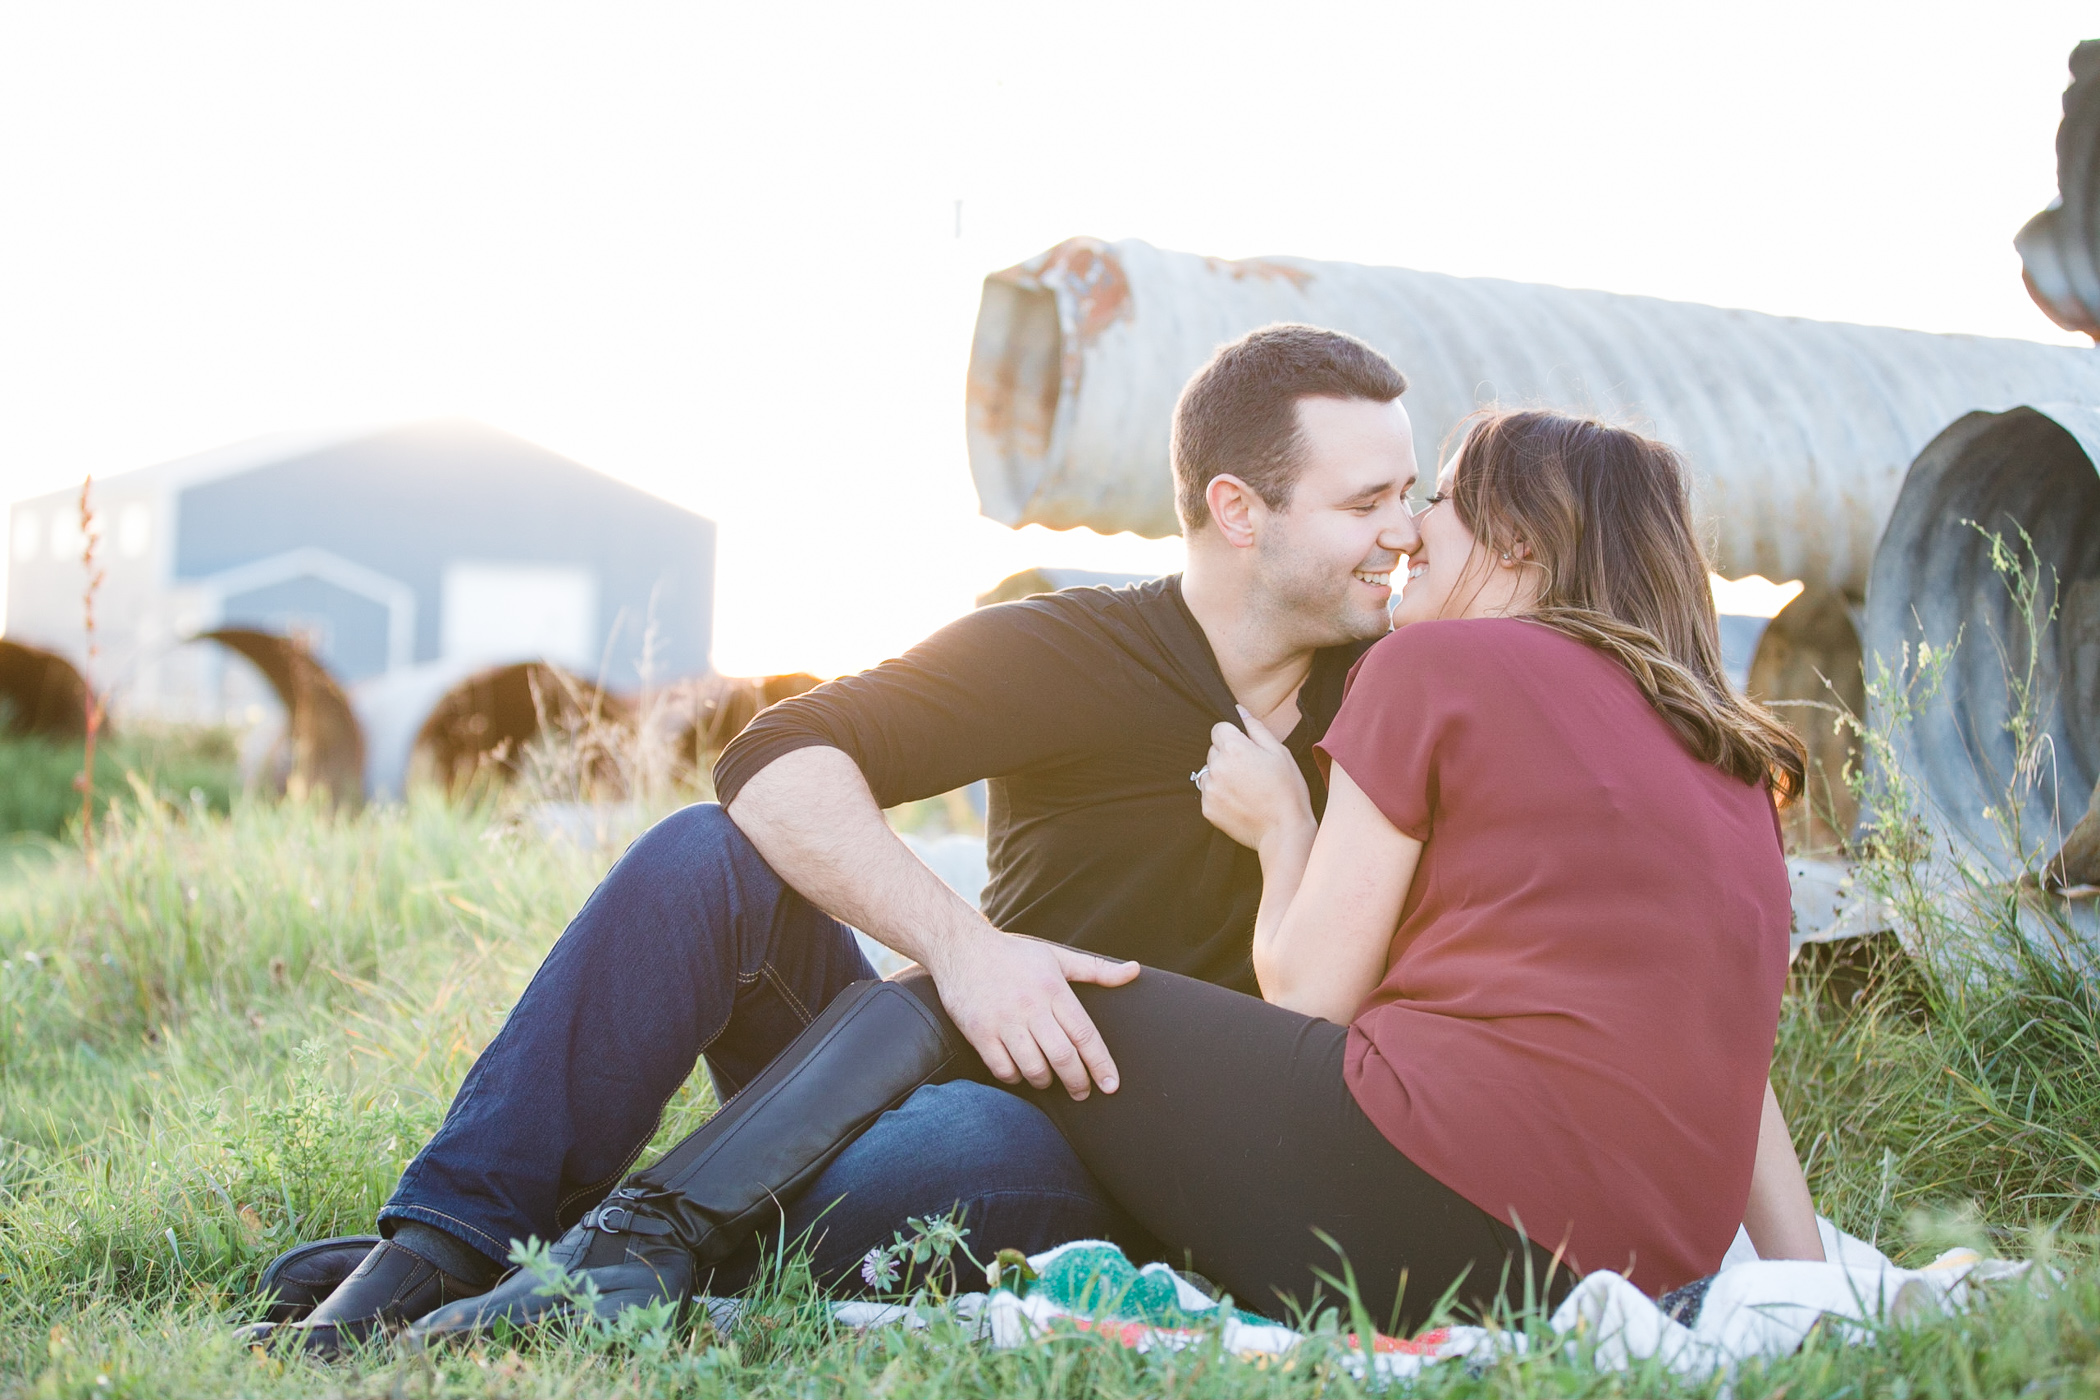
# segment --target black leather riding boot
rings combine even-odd
[[[579,1283],[586,1277],[596,1284],[600,1317],[662,1300],[688,1301],[696,1277],[723,1260],[881,1115],[923,1085],[968,1073],[977,1063],[974,1052],[941,1011],[930,977],[920,973],[900,981],[855,983],[840,995],[755,1080],[698,1129],[650,1166],[636,1172],[557,1243],[551,1254]],[[502,1322],[519,1328],[567,1315],[570,1304],[544,1290],[539,1280],[519,1272],[487,1294],[438,1309],[410,1328],[409,1338],[427,1342],[473,1335]]]

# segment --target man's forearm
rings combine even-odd
[[[1118,1083],[1113,1059],[1068,984],[1069,979],[1118,986],[1137,975],[1138,966],[999,931],[949,888],[890,831],[858,766],[839,748],[813,747],[788,751],[747,780],[729,807],[729,815],[781,878],[821,909],[923,964],[933,977],[947,1011],[996,1077],[1009,1083],[1024,1079],[1039,1089],[1060,1081],[1074,1098],[1084,1098],[1095,1084],[1113,1093]]]
[[[781,878],[822,910],[936,971],[943,952],[992,930],[984,918],[920,861],[888,826],[860,770],[846,753],[831,747],[807,747],[784,754],[749,779],[728,808],[730,816]]]

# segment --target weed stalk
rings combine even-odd
[[[91,505],[92,473],[84,477],[78,501],[79,528],[82,536],[82,560],[85,578],[82,597],[85,646],[84,680],[85,732],[83,767],[76,782],[82,796],[82,838],[86,862],[91,870],[96,866],[94,796],[94,774],[97,740],[104,719],[105,703],[95,687],[95,665],[99,651],[95,612],[96,600],[106,576],[97,561],[101,525]]]

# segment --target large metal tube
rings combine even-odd
[[[2100,338],[2100,41],[2088,41],[2076,46],[2069,61],[2073,80],[2063,96],[2063,118],[2056,138],[2059,196],[2021,229],[2013,241],[2022,258],[2024,282],[2036,303],[2059,326]]]
[[[61,655],[0,638],[0,732],[70,741],[85,737],[87,686],[79,671]]]
[[[1852,835],[1859,816],[1858,803],[1848,779],[1859,749],[1846,718],[1865,714],[1862,646],[1854,611],[1836,592],[1806,590],[1776,615],[1761,634],[1744,689],[1770,706],[1803,738],[1807,748],[1806,791],[1783,815],[1790,850],[1821,857],[1840,853]]]
[[[1885,662],[1898,685],[1916,677],[1919,642],[1938,649],[1960,640],[1936,698],[1916,708],[1878,705],[1879,721],[1891,726],[1897,761],[1937,826],[2002,875],[2011,875],[2047,859],[2086,810],[2100,771],[2100,474],[2100,408],[2039,402],[1997,413],[1973,412],[1954,422],[1922,451],[1906,478],[1873,563],[1863,640],[1867,657]],[[2033,687],[2045,756],[2017,812],[2007,810],[2015,782],[2016,743],[2008,724],[2017,709],[2007,680],[2024,675],[2036,624],[2040,638]],[[1990,531],[2024,559],[2023,528],[2041,566],[2041,617],[2024,615],[1994,559]]]
[[[195,640],[216,642],[251,662],[271,686],[285,711],[284,747],[270,758],[270,786],[295,797],[320,796],[336,805],[354,809],[364,802],[365,737],[344,690],[301,639],[245,628],[222,628],[200,634]]]
[[[614,793],[623,787],[615,758],[618,732],[633,726],[634,704],[547,662],[535,661],[490,668],[468,677],[448,691],[424,720],[414,742],[409,763],[409,781],[427,777],[449,793],[460,793],[476,780],[505,783],[521,771],[526,749],[549,723],[572,739],[570,759],[578,770],[571,775],[581,788]]]
[[[1695,473],[1696,507],[1713,528],[1717,567],[1731,576],[1759,573],[1857,602],[1863,597],[1873,550],[1908,466],[1928,441],[1961,413],[2046,401],[2100,402],[2100,351],[1819,322],[1650,299],[1405,270],[1282,258],[1229,261],[1079,237],[986,279],[968,373],[968,448],[984,514],[1003,522],[1167,535],[1176,531],[1167,448],[1172,409],[1182,383],[1223,342],[1271,321],[1305,321],[1357,334],[1390,355],[1413,382],[1406,399],[1424,459],[1464,416],[1483,403],[1542,404],[1640,423],[1684,451]]]

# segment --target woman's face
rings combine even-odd
[[[1405,558],[1406,582],[1390,617],[1394,628],[1425,620],[1505,616],[1526,609],[1535,599],[1534,571],[1521,566],[1522,546],[1512,549],[1512,563],[1506,564],[1475,537],[1450,501],[1444,498],[1415,520],[1422,542],[1418,550]],[[1459,463],[1455,460],[1439,474],[1438,496],[1449,498]]]

